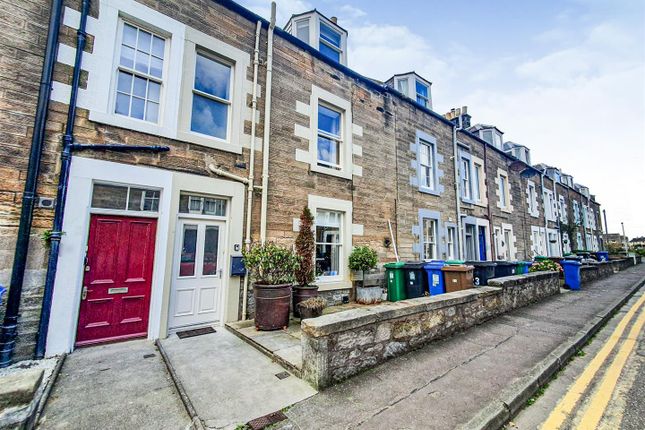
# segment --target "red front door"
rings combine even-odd
[[[76,341],[77,346],[143,336],[147,334],[156,227],[157,219],[104,215],[91,215],[87,254]]]

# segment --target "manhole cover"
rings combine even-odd
[[[253,430],[261,430],[271,425],[282,421],[287,419],[286,415],[281,411],[277,411],[264,416],[260,417],[248,422],[247,425]]]
[[[288,372],[284,371],[285,372],[281,372],[275,375],[278,379],[282,380],[287,378],[291,375]]]
[[[182,339],[198,336],[216,332],[216,330],[211,327],[204,327],[202,328],[180,331],[176,333],[179,338]]]

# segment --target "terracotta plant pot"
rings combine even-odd
[[[281,329],[287,327],[289,323],[289,314],[291,298],[291,284],[273,285],[264,285],[254,284],[255,314],[255,325],[257,330],[268,331]]]
[[[308,285],[306,286],[294,286],[293,289],[292,308],[294,317],[301,318],[301,317],[298,305],[301,302],[312,297],[318,297],[318,286],[314,285]]]

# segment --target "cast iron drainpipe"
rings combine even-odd
[[[56,61],[58,44],[58,35],[63,5],[63,0],[52,0],[51,10],[41,78],[33,130],[31,148],[24,190],[10,283],[5,314],[0,333],[0,368],[10,366],[14,350],[20,302],[26,266],[33,215],[34,201],[37,188],[38,177],[51,91],[54,65]]]
[[[82,57],[86,40],[86,26],[91,0],[83,0],[79,27],[77,31],[77,45],[68,111],[61,155],[61,164],[52,232],[50,236],[50,249],[38,333],[35,358],[39,359],[44,357],[46,348],[47,333],[49,324],[55,279],[56,275],[62,232],[67,191],[73,151],[78,150],[113,151],[124,152],[139,151],[166,152],[170,148],[166,146],[155,146],[112,144],[79,144],[74,142],[74,130],[76,114],[76,105],[81,72]]]

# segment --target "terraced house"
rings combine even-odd
[[[422,259],[514,260],[600,247],[599,205],[586,187],[575,184],[572,177],[546,165],[532,166],[528,148],[506,141],[497,126],[473,124],[465,107],[441,115],[434,112],[430,80],[405,70],[382,83],[348,69],[347,30],[315,9],[292,17],[282,29],[228,0],[157,1],[153,0],[42,0],[13,5],[0,42],[3,78],[0,84],[0,131],[5,149],[0,156],[2,225],[0,283],[10,285],[1,341],[2,361],[68,352],[78,346],[138,337],[159,338],[178,328],[235,321],[253,315],[252,293],[241,267],[241,250],[252,242],[270,240],[290,246],[294,241],[302,208],[307,205],[315,215],[317,283],[329,301],[342,301],[351,286],[347,261],[352,246],[365,243],[377,249],[381,261]]]

